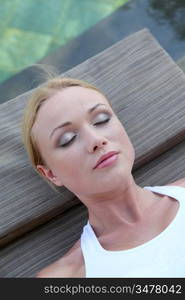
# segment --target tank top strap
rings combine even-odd
[[[99,264],[100,267],[103,258],[103,254],[99,246],[99,244],[94,232],[93,231],[89,222],[89,220],[86,225],[83,228],[83,232],[82,232],[80,241],[81,243],[81,248],[83,255],[83,256],[85,263],[85,271],[86,277],[91,277],[90,274],[97,274],[97,269]]]
[[[89,222],[89,220],[86,225],[83,228],[83,232],[81,236],[81,246],[84,253],[86,253],[88,250],[88,254],[89,256],[89,251],[92,251],[90,252],[95,253],[95,251],[100,250],[99,244],[96,237],[94,232]]]
[[[181,205],[182,206],[180,207],[185,206],[185,189],[184,187],[176,186],[167,185],[163,186],[145,186],[144,189],[147,189],[151,191],[165,195],[166,195],[175,199],[179,201]]]

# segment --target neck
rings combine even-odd
[[[86,206],[87,206],[89,214],[89,221],[98,236],[107,234],[116,230],[120,228],[129,229],[141,223],[147,216],[148,212],[152,210],[152,206],[156,200],[156,196],[151,192],[142,188],[135,184],[133,177],[132,180],[125,186],[110,192],[106,195],[97,195],[93,197],[92,201],[83,201]]]

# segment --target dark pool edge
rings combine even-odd
[[[68,70],[100,52],[109,47],[113,44],[131,34],[144,28],[148,28],[161,45],[171,56],[175,61],[181,58],[185,51],[185,42],[176,40],[174,29],[168,22],[162,24],[153,16],[149,14],[149,4],[148,0],[132,0],[122,6],[117,10],[107,17],[79,36],[70,41],[64,46],[59,48],[38,62],[37,63],[52,65],[58,69],[59,73],[62,73]],[[40,72],[37,74],[37,70],[32,68],[27,68],[0,84],[0,103],[3,103],[41,84],[39,77],[44,78]]]

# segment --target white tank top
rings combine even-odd
[[[167,195],[179,201],[179,208],[175,217],[165,230],[149,241],[132,249],[117,251],[109,251],[104,249],[99,242],[89,222],[84,226],[81,238],[81,247],[85,263],[85,267],[86,277],[147,277],[185,277],[185,188],[176,186],[156,186],[152,187],[143,187],[156,193]]]

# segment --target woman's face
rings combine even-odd
[[[105,97],[96,91],[91,89],[80,87],[71,87],[58,92],[43,103],[38,112],[32,131],[42,156],[46,162],[47,166],[37,165],[39,171],[57,186],[64,186],[77,195],[90,195],[107,192],[113,188],[117,188],[130,175],[134,160],[134,149],[121,123],[113,111]],[[110,166],[103,168],[94,168],[100,157],[110,151],[118,151],[117,160]]]

